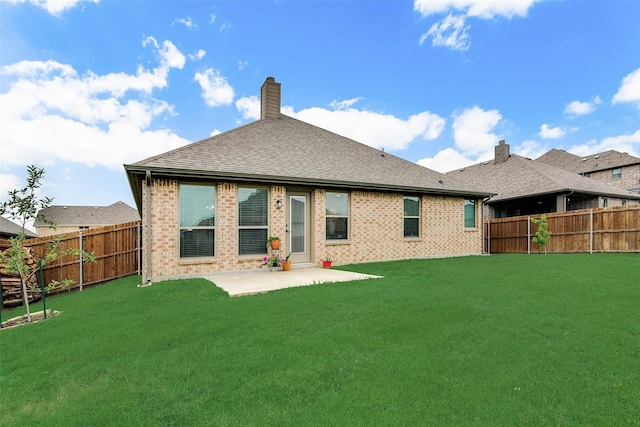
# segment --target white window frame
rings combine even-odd
[[[349,206],[350,202],[350,196],[348,192],[326,191],[325,202],[325,231],[327,240],[336,241],[348,240],[350,231],[349,228],[349,218],[350,210]],[[327,201],[330,195],[335,195],[339,197],[344,196],[346,199],[346,215],[340,214],[330,214],[327,205]],[[330,238],[329,235],[326,231],[329,227],[329,219],[339,219],[344,218],[345,220],[346,228],[344,237],[336,238]]]

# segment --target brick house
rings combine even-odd
[[[452,177],[465,182],[478,183],[487,191],[495,193],[484,205],[484,215],[488,218],[498,218],[522,215],[528,215],[612,206],[640,203],[640,195],[598,181],[537,160],[533,160],[510,153],[510,146],[503,140],[495,148],[495,159],[446,173],[447,177]]]
[[[55,205],[40,210],[34,223],[37,233],[41,237],[85,230],[93,228],[119,224],[130,222],[140,221],[140,217],[137,210],[123,202],[120,201],[107,206],[85,206]],[[54,230],[50,225],[51,223],[57,224]]]
[[[614,150],[594,154],[587,156],[578,156],[563,150],[552,149],[535,160],[547,164],[567,170],[634,193],[640,194],[640,158]]]
[[[258,269],[264,256],[271,252],[265,246],[269,236],[279,236],[282,243],[280,254],[290,254],[295,267],[318,265],[328,255],[337,264],[457,255],[480,254],[482,250],[480,203],[489,193],[426,168],[280,113],[281,85],[269,76],[261,87],[261,118],[254,122],[124,167],[143,222],[143,273],[147,281],[217,272]]]

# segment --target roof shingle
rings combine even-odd
[[[537,195],[549,194],[573,191],[579,193],[631,199],[640,199],[640,195],[633,194],[629,192],[557,167],[512,154],[506,162],[497,164],[492,161],[474,165],[455,171],[448,172],[446,176],[451,176],[461,180],[481,184],[485,190],[497,193],[490,202],[522,198]]]
[[[376,190],[412,191],[440,194],[451,194],[483,197],[489,194],[473,185],[458,180],[358,142],[285,115],[278,118],[264,118],[251,123],[157,156],[129,165],[125,165],[136,200],[140,200],[140,181],[145,171],[149,170],[157,174],[202,176],[217,179],[267,182],[279,184],[319,185]]]

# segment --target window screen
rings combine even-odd
[[[467,228],[473,228],[476,226],[475,215],[475,200],[464,200],[464,226]]]
[[[415,196],[404,196],[404,237],[419,237],[419,227],[420,219],[419,215],[420,209],[419,197]]]
[[[268,189],[239,187],[238,191],[239,209],[239,255],[266,254],[266,246],[268,227]]]
[[[348,193],[330,192],[326,192],[326,240],[344,240],[348,239],[348,206],[349,204]]]
[[[210,257],[215,255],[215,187],[211,185],[198,185],[180,184],[179,188],[180,222],[180,258],[199,257]]]

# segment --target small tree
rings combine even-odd
[[[25,231],[26,223],[31,220],[35,220],[39,211],[50,206],[52,199],[47,197],[37,198],[36,191],[41,185],[41,181],[45,172],[43,168],[38,168],[34,165],[27,166],[27,186],[20,189],[15,189],[9,192],[9,200],[0,204],[0,215],[6,215],[10,218],[19,222],[22,228],[21,233],[17,236],[10,239],[11,247],[0,255],[0,260],[6,264],[6,270],[12,273],[19,274],[21,280],[22,294],[24,304],[26,308],[27,319],[30,323],[31,319],[26,284],[28,275],[31,270],[26,262],[27,254],[24,244],[26,237]]]
[[[543,246],[545,255],[547,252],[546,246],[549,240],[552,233],[548,229],[548,222],[545,214],[542,214],[539,220],[532,217],[531,221],[538,226],[532,241],[538,245],[538,253]]]
[[[49,207],[53,199],[48,197],[37,198],[36,191],[41,185],[41,181],[45,173],[44,169],[29,164],[27,168],[27,186],[23,188],[9,191],[9,200],[0,204],[0,215],[6,215],[20,223],[22,230],[18,236],[10,239],[10,248],[0,253],[0,261],[4,264],[8,272],[18,274],[21,280],[22,296],[26,311],[27,321],[31,322],[31,317],[27,289],[27,282],[34,272],[27,263],[28,254],[24,244],[26,237],[25,229],[27,222],[38,218],[38,212],[42,209]],[[73,249],[61,250],[61,239],[57,238],[47,246],[44,263],[54,261],[58,256],[67,254],[82,255],[87,262],[95,262],[95,254]],[[64,280],[60,282],[54,281],[46,288],[50,289],[58,285],[67,286],[73,282],[69,280]],[[45,217],[40,219],[48,222]],[[50,224],[55,228],[55,224]]]

